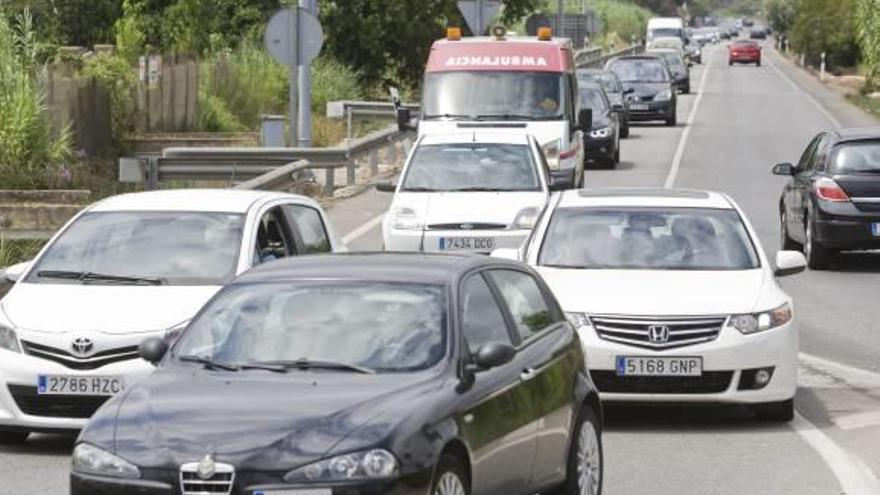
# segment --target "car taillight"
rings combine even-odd
[[[833,180],[829,178],[821,178],[816,181],[814,185],[815,192],[818,198],[826,201],[837,202],[845,202],[850,201],[850,199],[844,190]]]
[[[579,148],[579,146],[575,143],[571,148],[567,150],[560,153],[559,158],[562,159],[567,159],[575,156],[576,155]]]

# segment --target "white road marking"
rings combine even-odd
[[[673,187],[676,180],[687,143],[697,110],[703,97],[708,75],[713,62],[713,57],[710,56],[709,61],[706,65],[702,75],[697,89],[698,93],[687,119],[686,124],[679,141],[672,163],[669,173],[664,184],[664,188],[669,188]]]
[[[868,412],[856,413],[834,418],[832,418],[832,422],[839,428],[843,430],[851,430],[863,428],[880,426],[880,411],[870,411]]]
[[[880,388],[880,373],[850,366],[842,363],[801,352],[799,356],[800,361],[808,366],[822,371],[830,375],[838,378],[853,386],[858,387]]]
[[[836,127],[842,127],[841,122],[813,96],[799,86],[786,74],[774,64],[768,60],[765,63],[781,76],[794,90],[802,95],[809,101]]]
[[[342,237],[342,242],[347,245],[366,234],[379,225],[384,217],[385,213],[383,213],[369,220],[365,223]]]
[[[801,415],[796,413],[791,425],[804,441],[810,445],[830,469],[836,478],[844,494],[849,495],[875,495],[880,493],[880,483],[871,470],[861,459],[850,454],[842,448],[827,435]]]

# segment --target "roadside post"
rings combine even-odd
[[[826,53],[822,51],[821,55],[820,72],[820,80],[823,81],[825,80],[826,72]]]

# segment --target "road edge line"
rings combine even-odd
[[[875,385],[880,384],[880,373],[852,366],[825,358],[802,352],[799,352],[799,359],[805,364],[814,366],[830,372],[835,375],[849,382],[868,383]]]
[[[685,128],[682,133],[668,174],[664,183],[664,188],[672,188],[677,178],[684,152],[697,111],[704,95],[704,91],[710,70],[715,58],[710,56],[709,61],[706,65],[702,75],[697,89],[698,93],[687,119]],[[715,51],[713,49],[713,56]]]
[[[832,123],[837,128],[843,127],[841,122],[820,102],[815,97],[800,86],[790,77],[786,74],[774,63],[767,59],[767,64],[785,80],[796,91],[800,93]]]
[[[343,236],[341,240],[346,245],[358,239],[373,229],[380,224],[386,213],[384,212],[372,218],[354,230]]]
[[[795,431],[822,459],[831,471],[837,480],[843,493],[850,495],[874,495],[880,492],[880,483],[869,467],[860,458],[849,453],[812,423],[799,413],[795,413],[795,417],[790,424]]]

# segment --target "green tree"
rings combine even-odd
[[[808,63],[817,64],[821,58],[821,53],[826,53],[826,63],[830,66],[851,66],[856,64],[858,57],[858,45],[856,40],[854,18],[855,0],[797,0],[796,15],[790,34],[791,46],[797,51],[805,55]]]
[[[113,43],[113,25],[122,13],[122,0],[7,0],[0,2],[8,18],[13,18],[27,9],[31,13],[38,38],[42,41],[58,45],[89,46],[98,43]]]
[[[855,17],[857,25],[857,31],[862,57],[866,70],[866,78],[865,91],[874,91],[880,84],[880,36],[880,0],[856,0],[856,10]]]
[[[765,7],[769,24],[778,33],[788,33],[792,26],[796,18],[796,0],[767,0]]]

